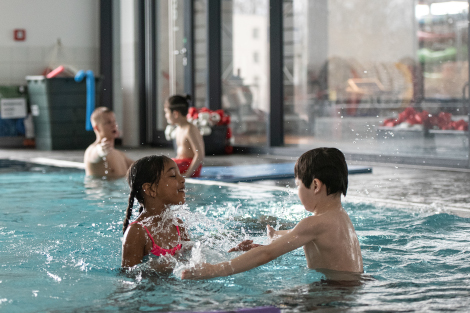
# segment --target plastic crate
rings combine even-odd
[[[24,117],[11,118],[3,116],[0,110],[0,112],[0,147],[19,147],[23,146],[23,142],[25,134]],[[26,89],[26,86],[20,85],[14,85],[12,86],[0,86],[0,101],[4,99],[15,99],[22,98],[24,99],[27,104],[28,96]],[[26,113],[27,113],[27,106],[26,109]]]
[[[31,105],[31,109],[35,126],[36,148],[40,150],[69,150],[84,149],[95,140],[95,135],[93,131],[86,131],[86,84],[85,80],[78,83],[72,78],[55,78],[47,79],[43,76],[28,76],[26,79],[28,83],[28,91]],[[96,103],[99,104],[101,78],[95,78],[95,86]]]

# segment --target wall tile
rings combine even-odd
[[[0,63],[10,63],[11,61],[11,47],[0,46]],[[1,72],[0,74],[1,76]]]

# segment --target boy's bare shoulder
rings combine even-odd
[[[195,125],[191,123],[190,123],[188,128],[188,132],[194,133],[198,133],[200,132],[198,127]]]
[[[90,155],[93,151],[95,148],[97,144],[98,143],[94,142],[93,143],[89,145],[85,151],[84,156],[84,162],[87,162],[90,157],[91,157]]]
[[[339,223],[342,223],[341,218],[338,218],[338,214],[334,212],[329,212],[327,213],[309,216],[303,219],[299,222],[295,228],[299,228],[299,231],[305,231],[312,232],[318,234],[330,231],[331,230],[336,229]]]
[[[97,143],[98,142],[94,142],[90,144],[85,151],[86,152],[90,151],[91,150],[96,147]]]

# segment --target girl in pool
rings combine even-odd
[[[169,210],[169,206],[184,204],[185,200],[185,179],[180,173],[177,165],[173,160],[165,156],[158,156],[154,155],[142,158],[133,163],[127,173],[127,179],[130,189],[129,201],[123,225],[124,241],[123,239],[122,267],[129,268],[142,263],[147,256],[181,256],[182,243],[190,240],[186,229],[181,226],[182,221],[174,217]],[[160,272],[167,272],[172,270],[171,258],[165,258],[156,262],[152,262],[151,267]],[[139,215],[134,222],[129,223],[132,213],[134,198],[140,203]]]

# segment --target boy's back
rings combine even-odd
[[[304,245],[304,250],[308,267],[314,269],[327,269],[345,272],[363,272],[363,267],[360,246],[352,223],[348,215],[342,207],[330,209],[330,210],[324,213],[308,217],[305,220],[307,226],[313,234],[313,240]]]
[[[193,158],[196,152],[199,152],[204,155],[204,151],[193,151],[193,147],[198,147],[202,150],[204,146],[204,142],[199,130],[195,125],[190,123],[176,127],[177,158],[183,159]]]

